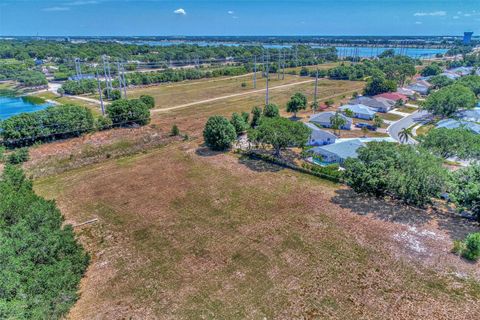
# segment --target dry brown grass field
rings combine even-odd
[[[92,262],[81,284],[80,298],[68,315],[68,319],[289,319],[293,318],[346,319],[474,319],[480,310],[480,286],[470,278],[480,278],[477,266],[466,263],[449,252],[453,239],[460,239],[475,226],[430,212],[417,210],[386,201],[359,196],[342,186],[261,162],[249,160],[232,153],[211,153],[202,146],[201,132],[207,117],[217,114],[228,116],[233,112],[250,111],[253,106],[264,104],[264,92],[225,97],[243,90],[236,78],[212,82],[203,81],[171,85],[170,92],[159,86],[144,89],[157,96],[158,109],[152,113],[152,124],[139,128],[125,128],[93,133],[77,138],[31,147],[31,159],[25,166],[28,174],[38,177],[34,183],[37,194],[56,200],[68,223],[75,225],[97,217],[98,222],[75,228],[80,240],[92,256]],[[319,100],[334,99],[337,104],[363,88],[364,82],[320,80],[319,85]],[[312,101],[313,81],[271,90],[271,102],[279,104],[285,117],[284,105],[294,92],[303,92]],[[186,141],[167,135],[173,123],[191,137]],[[311,114],[311,110],[299,112],[300,121],[305,121]],[[200,101],[218,96],[222,98],[209,102]],[[180,102],[173,98],[185,92]],[[225,82],[226,89],[214,89]],[[288,77],[292,83],[302,78]]]
[[[348,189],[308,176],[229,154],[212,153],[193,142],[178,142],[144,154],[108,161],[35,181],[35,189],[40,195],[56,200],[68,223],[75,224],[98,217],[97,223],[76,228],[78,236],[92,256],[92,262],[81,284],[80,298],[69,314],[68,319],[279,319],[305,318],[336,319],[474,319],[480,310],[480,285],[464,277],[468,274],[479,276],[477,267],[461,261],[448,251],[455,231],[443,226],[432,215],[379,200],[366,199],[351,193]],[[398,223],[401,219],[410,219],[409,226]]]

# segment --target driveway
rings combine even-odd
[[[430,118],[430,116],[428,112],[421,110],[419,110],[395,122],[388,127],[387,131],[392,138],[400,142],[399,134],[402,129],[407,128],[411,126],[416,123],[420,123],[424,122]],[[414,144],[418,142],[411,138],[406,142],[409,144]]]

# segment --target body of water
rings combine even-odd
[[[0,96],[0,120],[3,120],[18,114],[28,112],[40,111],[53,104],[46,102],[38,103],[38,101],[33,101],[36,99],[31,99],[28,97],[18,97]]]
[[[364,58],[375,57],[387,50],[394,49],[397,54],[405,55],[414,58],[429,58],[433,57],[437,54],[443,54],[447,52],[447,49],[429,48],[398,48],[378,47],[356,46],[357,47],[349,46],[345,47],[336,47],[339,57],[356,56]],[[121,43],[156,46],[169,46],[185,44],[189,44],[201,46],[232,46],[249,45],[249,43],[212,42],[202,41],[124,41]],[[280,49],[285,48],[287,49],[292,47],[292,45],[284,44],[263,44],[263,47],[268,48]],[[311,48],[320,48],[326,46],[311,44]],[[253,43],[250,45],[262,45]]]

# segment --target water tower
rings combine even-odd
[[[471,39],[473,34],[473,32],[464,32],[463,43],[465,45],[469,45],[471,43]]]

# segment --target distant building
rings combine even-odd
[[[378,99],[379,98],[386,99],[394,102],[395,104],[398,100],[402,100],[404,103],[408,102],[408,98],[407,95],[402,94],[398,92],[389,92],[380,94],[374,96],[374,98]]]
[[[95,76],[92,74],[84,74],[80,75],[74,75],[69,77],[68,79],[71,80],[75,81],[82,80],[95,79]]]
[[[439,121],[436,126],[436,128],[444,128],[448,129],[463,128],[469,130],[474,133],[476,134],[480,134],[480,125],[476,123],[467,121],[462,121],[454,119],[446,119]]]
[[[330,120],[335,114],[335,112],[330,111],[328,112],[323,112],[315,114],[311,116],[309,121],[311,122],[319,125],[326,128],[331,128],[331,124]],[[340,116],[344,118],[346,122],[347,123],[340,128],[341,129],[346,130],[350,130],[351,128],[352,123],[352,119],[343,115],[344,114],[340,114]]]
[[[464,32],[463,43],[465,45],[469,45],[471,43],[471,39],[473,34],[473,32]]]

